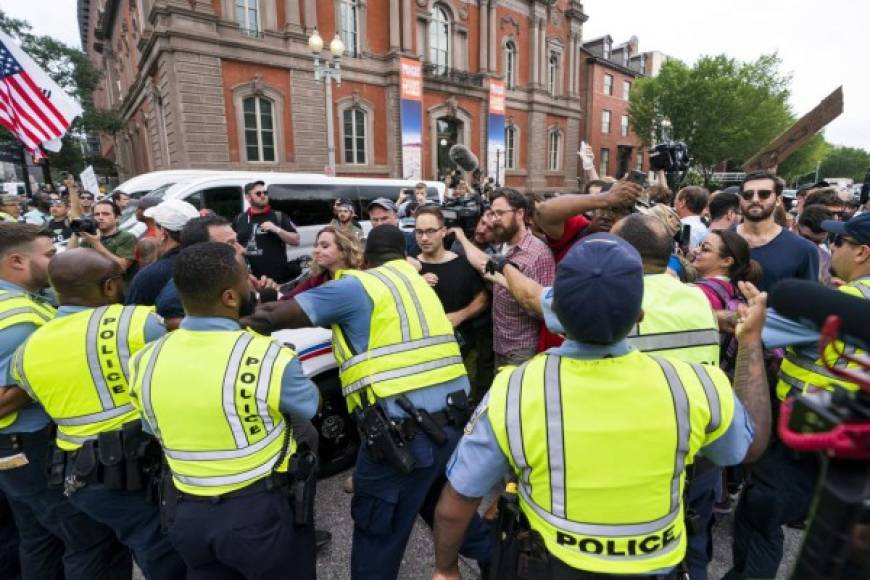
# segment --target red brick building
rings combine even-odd
[[[637,38],[633,37],[626,43],[614,47],[610,35],[587,41],[581,47],[584,63],[580,92],[585,111],[583,139],[592,147],[599,175],[619,178],[632,169],[648,171],[648,153],[641,145],[641,140],[631,129],[629,121],[629,95],[634,82],[638,77],[656,72],[652,70],[653,60],[651,53],[639,53]]]
[[[506,173],[502,181],[525,190],[576,190],[577,150],[583,129],[584,91],[590,54],[582,44],[583,5],[575,0],[146,0],[79,0],[79,24],[85,50],[105,75],[95,105],[120,112],[124,128],[114,136],[102,137],[103,154],[117,161],[122,176],[168,168],[208,168],[277,171],[323,171],[327,162],[325,84],[314,79],[312,58],[306,44],[315,27],[327,44],[338,33],[348,48],[342,63],[342,85],[333,87],[333,123],[338,175],[401,176],[402,166],[399,103],[399,61],[404,56],[423,62],[422,174],[432,180],[445,168],[445,152],[454,142],[468,145],[485,166],[487,146],[488,82],[493,78],[506,82]]]

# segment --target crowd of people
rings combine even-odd
[[[858,388],[826,371],[815,332],[766,309],[766,293],[783,279],[801,278],[870,299],[870,209],[821,182],[798,190],[795,208],[786,208],[781,178],[762,171],[718,192],[692,185],[672,193],[662,178],[652,187],[626,180],[590,179],[583,194],[544,196],[501,187],[479,192],[459,179],[443,203],[427,199],[425,184],[398,200],[376,198],[365,209],[372,229],[366,234],[349,200],[335,200],[333,221],[317,234],[308,275],[298,276],[287,260],[287,248],[301,241],[290,217],[272,208],[262,180],[244,186],[247,209],[230,221],[181,201],[140,200],[135,215],[148,226],[142,240],[118,228],[124,194],[98,200],[68,180],[65,192],[35,195],[30,212],[16,195],[0,198],[0,436],[0,572],[3,578],[130,578],[132,560],[148,578],[314,578],[316,550],[330,538],[314,528],[317,386],[305,377],[296,352],[266,337],[277,329],[330,327],[343,396],[362,437],[357,463],[345,490],[352,493],[353,541],[349,578],[396,578],[417,515],[434,529],[435,579],[459,579],[458,555],[476,561],[484,578],[707,578],[716,513],[735,512],[732,579],[775,578],[783,556],[783,525],[800,526],[807,519],[820,459],[786,449],[772,428],[780,400],[794,393],[828,396],[834,388],[853,393]],[[472,201],[479,211],[472,228],[449,222],[447,207],[458,200]]]

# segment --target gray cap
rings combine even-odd
[[[398,213],[397,207],[395,203],[387,198],[381,197],[377,198],[368,204],[367,211],[370,211],[372,207],[377,206],[381,207],[389,211],[396,213]]]

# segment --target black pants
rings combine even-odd
[[[294,522],[294,510],[282,488],[224,500],[217,503],[185,501],[182,497],[178,504],[174,524],[170,530],[170,539],[188,567],[188,580],[243,580],[247,579],[292,580],[313,580],[316,576],[314,526],[297,527]]]
[[[676,570],[664,574],[648,575],[620,575],[590,572],[579,570],[571,567],[555,557],[550,556],[546,565],[546,571],[543,575],[538,577],[544,577],[550,580],[676,580],[679,576]],[[527,580],[533,580],[530,574]]]
[[[724,578],[728,580],[739,580],[751,578],[774,578],[782,559],[784,538],[783,525],[790,522],[803,520],[807,517],[820,469],[818,458],[811,454],[797,454],[778,440],[774,440],[757,463],[753,465],[751,478],[742,495],[735,514],[733,554],[733,567]]]

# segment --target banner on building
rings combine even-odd
[[[402,57],[400,65],[400,108],[402,154],[402,174],[404,179],[411,179],[418,180],[422,179],[422,97],[423,91],[422,64],[418,61]]]
[[[500,185],[504,183],[505,156],[505,89],[503,81],[491,80],[489,87],[488,141],[487,154],[487,177],[491,177]]]

